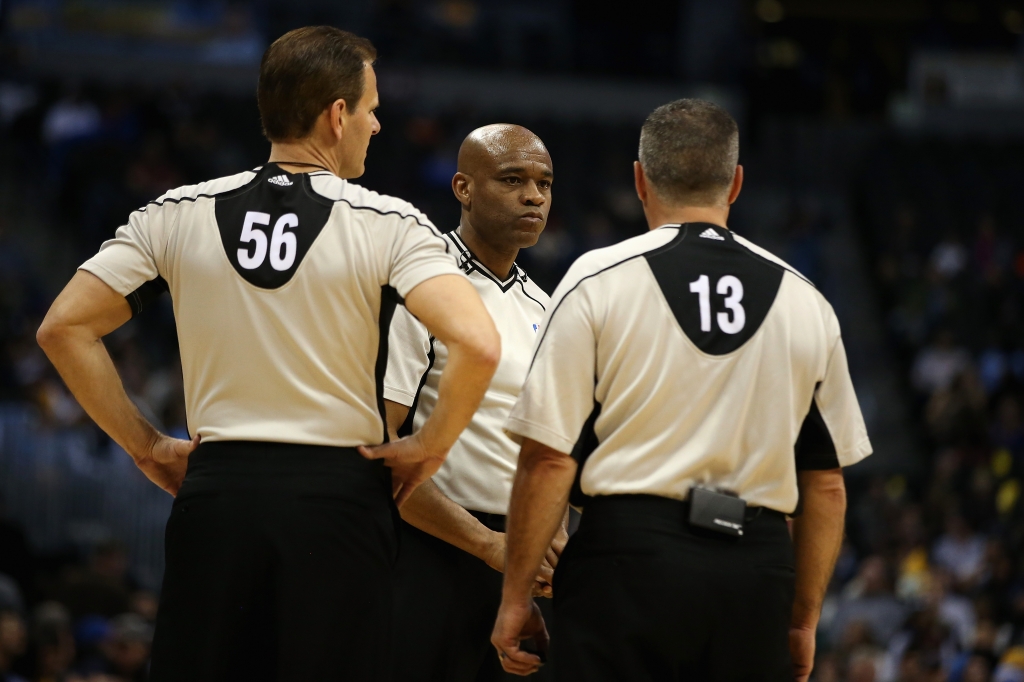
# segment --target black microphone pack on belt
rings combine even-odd
[[[744,533],[744,524],[747,506],[743,500],[733,493],[699,486],[695,486],[689,492],[689,523],[694,526],[735,537],[742,537]]]

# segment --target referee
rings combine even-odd
[[[452,188],[462,208],[459,228],[444,235],[454,262],[470,279],[498,327],[502,340],[502,360],[477,412],[434,478],[416,490],[402,509],[401,550],[396,570],[394,680],[410,681],[483,682],[507,677],[491,651],[489,637],[500,600],[505,548],[505,520],[519,448],[502,430],[519,394],[549,298],[515,262],[520,249],[535,245],[546,223],[551,203],[552,163],[546,147],[535,134],[519,126],[496,123],[473,131],[461,145]],[[383,387],[389,427],[403,434],[420,427],[437,408],[439,381],[451,357],[447,347],[410,314],[399,309],[391,323],[389,364]],[[551,573],[567,537],[562,529],[555,535],[534,586],[534,592],[550,597]]]
[[[396,506],[437,469],[478,406],[500,357],[500,339],[477,293],[452,262],[448,244],[426,218],[408,203],[363,189],[346,179],[361,176],[370,137],[379,131],[373,46],[366,40],[327,26],[294,30],[275,41],[263,56],[257,94],[263,129],[271,144],[270,160],[259,169],[171,191],[137,211],[77,274],[55,301],[38,332],[38,340],[82,406],[156,484],[176,496],[166,530],[166,569],[152,655],[152,682],[375,680],[387,679],[393,571],[397,547]],[[128,399],[101,339],[136,314],[149,297],[169,288],[177,324],[191,442],[176,440],[158,432]],[[412,437],[374,450],[368,461],[355,448],[387,441],[381,384],[387,360],[387,330],[395,305],[403,302],[451,351],[434,413]]]
[[[492,637],[507,670],[523,674],[537,667],[539,658],[521,649],[519,638],[547,639],[542,619],[529,596],[534,577],[577,476],[582,524],[565,549],[555,575],[552,661],[557,680],[686,680],[790,682],[807,679],[813,663],[814,635],[823,596],[841,543],[845,502],[842,468],[869,456],[871,447],[849,375],[838,323],[830,305],[808,281],[779,259],[727,229],[727,216],[742,187],[737,125],[723,109],[700,100],[680,100],[655,109],[643,126],[634,178],[651,232],[580,257],[557,288],[526,384],[505,428],[523,441],[510,508],[504,596]],[[785,516],[794,516],[792,542]]]

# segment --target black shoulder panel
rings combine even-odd
[[[215,197],[215,214],[225,252],[237,272],[247,281],[260,288],[275,289],[284,285],[292,278],[312,244],[323,229],[330,215],[334,202],[314,193],[307,174],[289,174],[274,164],[267,164],[259,171],[254,179],[244,186]]]
[[[794,448],[797,471],[812,470],[824,470],[835,469],[840,467],[834,442],[817,406],[816,399],[812,397],[810,409],[804,420]]]
[[[590,456],[599,444],[595,429],[596,422],[601,413],[602,405],[595,400],[593,409],[582,427],[580,435],[570,455],[577,461],[577,470],[570,494],[570,503],[577,507],[585,507],[589,496],[583,493],[581,486],[581,477],[587,461]]]
[[[731,233],[723,228],[706,224],[691,223],[681,226],[678,236],[663,247],[644,255],[676,319],[686,335],[701,351],[713,355],[723,355],[738,349],[756,333],[773,305],[784,274],[784,268],[761,257],[735,241]]]

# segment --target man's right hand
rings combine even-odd
[[[815,628],[791,627],[789,631],[789,644],[794,671],[794,678],[796,682],[807,682],[813,669],[815,650]]]
[[[357,448],[362,457],[372,460],[381,459],[392,471],[393,494],[396,506],[401,507],[419,485],[431,478],[440,469],[448,452],[433,452],[424,445],[419,431],[405,438],[376,446],[361,446]]]
[[[141,455],[133,458],[137,466],[151,481],[170,494],[176,496],[185,477],[187,469],[189,456],[198,447],[200,440],[198,435],[190,441],[173,438],[163,434],[159,434],[151,447]]]

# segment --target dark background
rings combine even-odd
[[[551,220],[538,246],[521,254],[520,264],[549,292],[576,256],[646,229],[631,182],[640,124],[653,107],[684,95],[707,98],[726,106],[740,122],[747,183],[729,222],[734,229],[789,261],[820,287],[839,313],[856,387],[877,454],[848,471],[848,535],[822,616],[815,679],[820,682],[1007,682],[1024,680],[1024,414],[1024,203],[1024,3],[1017,0],[697,0],[596,3],[579,0],[381,0],[258,2],[0,0],[0,680],[143,680],[162,567],[162,531],[171,498],[146,482],[127,457],[85,418],[34,342],[34,330],[60,287],[134,209],[173,187],[254,167],[267,159],[253,95],[259,58],[269,41],[296,26],[326,22],[366,35],[378,46],[382,133],[371,142],[364,186],[412,201],[443,229],[455,228],[459,209],[449,189],[458,144],[477,125],[501,121],[527,125],[551,150],[556,175]],[[127,387],[143,411],[172,434],[186,434],[173,316],[166,299],[106,340]]]

